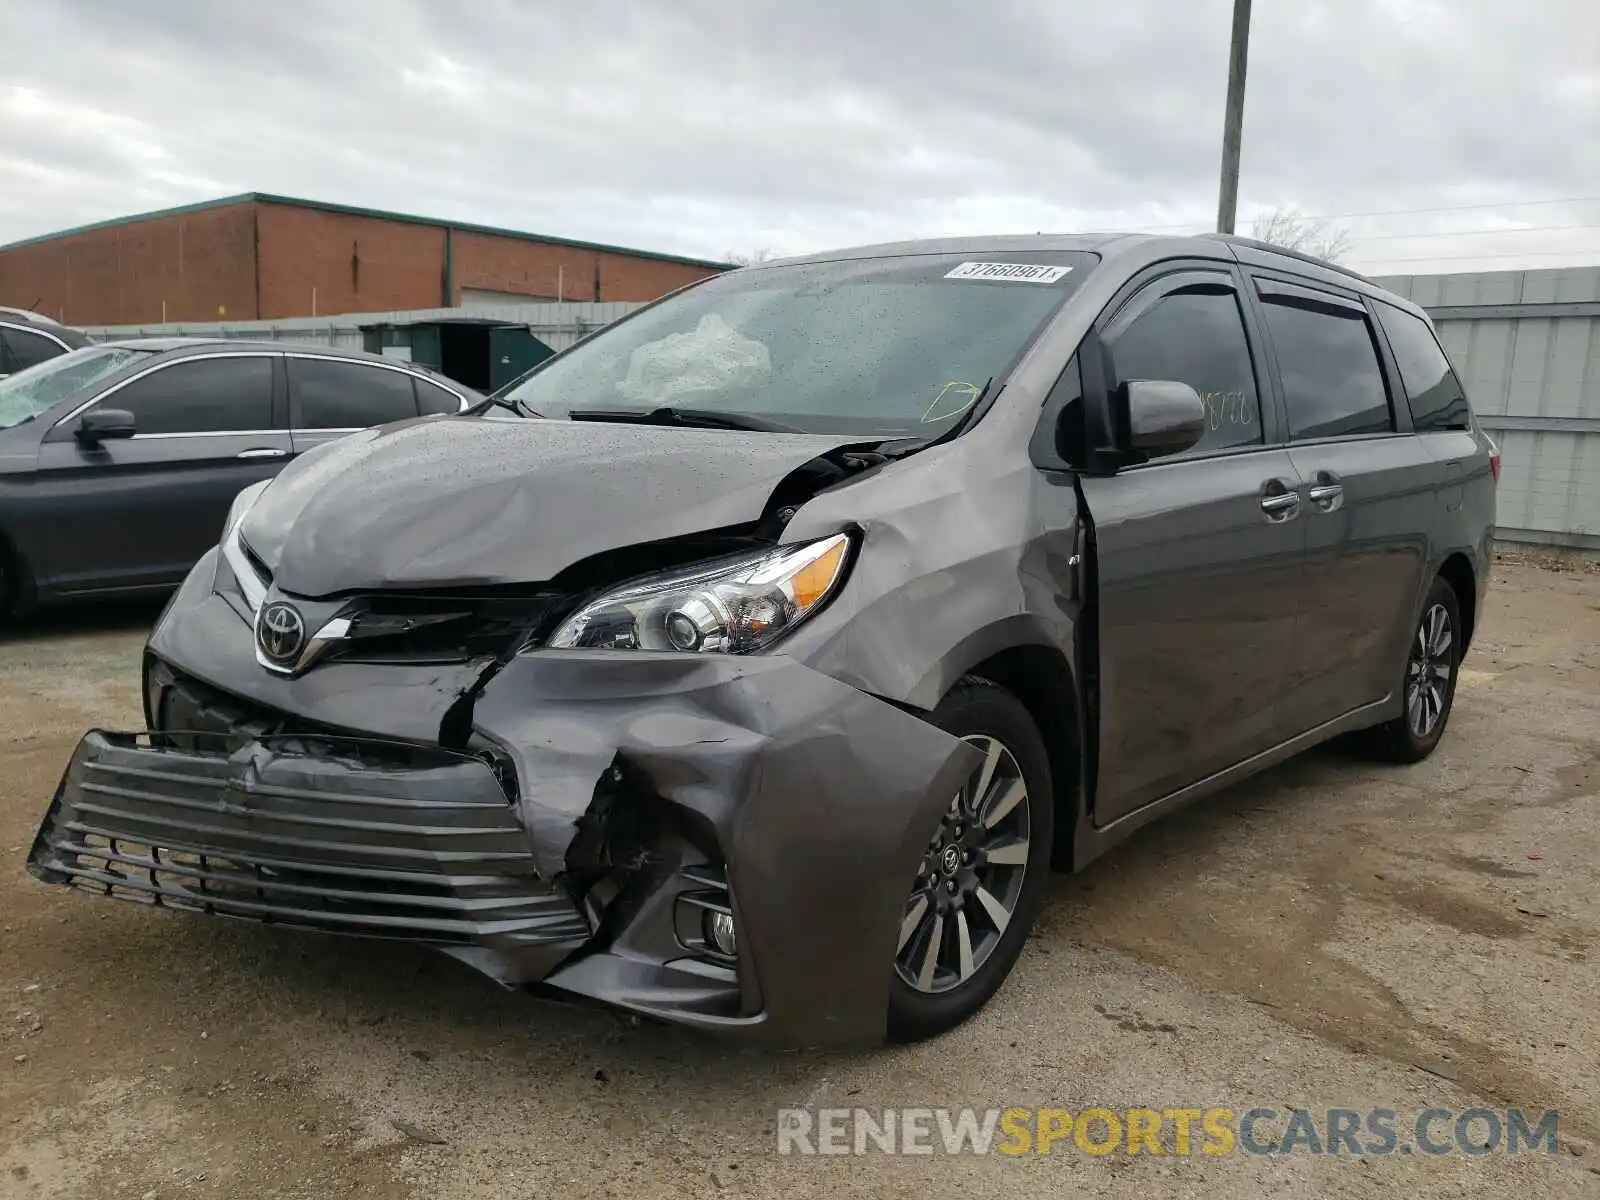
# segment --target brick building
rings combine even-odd
[[[72,325],[264,319],[456,306],[469,299],[517,301],[645,301],[725,268],[726,264],[472,225],[253,193],[77,228],[0,247],[0,305],[25,306]]]

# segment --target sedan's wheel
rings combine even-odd
[[[1442,737],[1453,703],[1462,645],[1458,599],[1452,586],[1441,578],[1435,580],[1423,605],[1421,616],[1411,639],[1402,684],[1403,709],[1400,715],[1368,732],[1369,746],[1379,757],[1396,762],[1417,762],[1429,755]]]
[[[999,687],[979,681],[958,686],[934,714],[934,722],[980,751],[981,761],[948,804],[927,845],[900,917],[889,1018],[890,1035],[901,1040],[930,1036],[956,1025],[989,1000],[1012,968],[1035,915],[1049,867],[1053,809],[1048,757],[1025,706]]]

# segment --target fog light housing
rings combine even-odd
[[[708,911],[704,920],[704,934],[707,944],[719,953],[731,958],[736,957],[737,943],[734,922],[731,913],[719,911]]]

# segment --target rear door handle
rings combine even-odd
[[[276,448],[255,448],[245,450],[238,453],[237,458],[246,460],[265,459],[275,459],[289,456],[287,450]]]
[[[1277,523],[1285,522],[1293,519],[1298,515],[1300,507],[1300,497],[1296,490],[1281,479],[1273,478],[1264,482],[1261,487],[1260,507],[1268,520]]]
[[[1338,477],[1328,470],[1317,471],[1315,481],[1308,491],[1308,496],[1312,503],[1320,512],[1331,513],[1341,508],[1343,499],[1343,489]]]

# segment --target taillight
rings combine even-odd
[[[1491,471],[1495,482],[1498,483],[1501,471],[1501,460],[1498,446],[1491,440],[1489,442]]]

